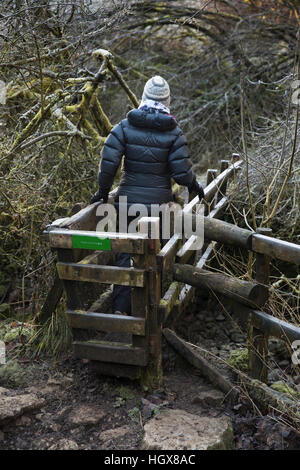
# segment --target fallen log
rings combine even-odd
[[[200,370],[202,374],[209,382],[217,387],[226,394],[228,398],[234,401],[240,396],[243,396],[249,400],[253,401],[263,414],[276,410],[285,413],[291,418],[299,423],[299,400],[296,393],[293,395],[280,393],[258,380],[252,379],[242,372],[237,369],[234,370],[237,375],[237,381],[233,383],[213,366],[210,362],[203,357],[199,351],[180,338],[171,330],[166,328],[162,330],[166,339],[177,352],[193,366]]]
[[[225,393],[229,395],[233,399],[237,397],[237,391],[232,383],[224,376],[212,365],[203,357],[201,356],[199,352],[192,349],[192,347],[183,340],[176,335],[172,330],[166,328],[162,330],[166,339],[176,351],[180,354],[192,365],[201,371],[202,375],[209,380],[212,384],[216,386]]]
[[[195,287],[201,287],[212,290],[244,304],[257,307],[264,305],[268,298],[268,287],[262,284],[241,280],[224,274],[216,273],[189,265],[174,264],[173,269],[173,276],[175,280],[189,284]]]

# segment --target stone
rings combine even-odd
[[[219,314],[216,318],[216,321],[224,321],[225,320],[225,316],[223,314]]]
[[[293,377],[293,379],[296,385],[299,385],[300,383],[300,375],[297,375]]]
[[[103,419],[106,415],[106,413],[100,409],[94,406],[85,405],[81,405],[72,411],[69,415],[69,422],[76,425],[92,425],[96,424]]]
[[[284,377],[280,370],[281,369],[272,369],[268,374],[268,383],[271,383],[284,379]]]
[[[158,405],[155,404],[150,402],[149,400],[142,398],[142,414],[144,419],[146,419],[150,418],[155,410],[157,409]]]
[[[53,378],[49,378],[47,382],[48,385],[53,386],[60,387],[62,383],[60,380]]]
[[[242,343],[244,341],[244,337],[239,333],[238,332],[234,332],[229,336],[231,336],[231,340],[235,343]]]
[[[17,427],[18,426],[28,426],[31,424],[31,420],[30,417],[26,416],[22,416],[18,418],[15,423]]]
[[[152,450],[229,450],[233,448],[233,432],[231,420],[228,416],[224,415],[217,417],[200,416],[191,414],[179,409],[174,409],[161,412],[146,423],[144,427],[144,436],[142,446],[143,449]]]
[[[4,432],[0,430],[0,442],[5,440],[5,436]]]
[[[220,406],[224,400],[224,395],[221,391],[214,389],[209,389],[211,390],[207,390],[201,391],[197,396],[196,395],[192,401],[193,404],[197,404],[207,406]]]
[[[15,419],[21,416],[25,413],[32,412],[41,409],[45,405],[45,401],[43,398],[39,398],[35,395],[31,394],[10,396],[6,396],[5,394],[0,394],[0,424],[3,424],[10,420]]]
[[[52,431],[53,432],[59,432],[61,429],[61,425],[57,423],[51,423],[48,425],[48,429]]]
[[[116,440],[119,439],[131,431],[128,425],[123,426],[112,429],[109,429],[105,431],[103,431],[100,435],[100,440],[106,443],[107,443],[112,440]]]
[[[51,446],[50,446],[48,450],[78,450],[78,444],[74,441],[67,439],[61,439],[56,443]]]

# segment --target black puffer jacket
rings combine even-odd
[[[109,191],[123,155],[124,155],[124,166],[117,196],[127,196],[128,203],[159,204],[172,201],[171,177],[180,185],[190,186],[195,178],[188,155],[187,142],[181,130],[172,116],[151,109],[146,111],[138,109],[129,112],[126,118],[113,128],[103,147],[98,179],[100,188],[105,192]]]

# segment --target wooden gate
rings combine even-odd
[[[97,362],[97,370],[110,375],[123,376],[134,378],[145,376],[150,377],[159,382],[161,375],[161,334],[158,323],[158,309],[160,298],[160,274],[157,270],[156,256],[160,249],[159,240],[152,240],[148,238],[148,225],[154,226],[154,230],[159,230],[159,218],[143,217],[139,222],[140,233],[135,234],[76,230],[65,228],[53,228],[49,233],[50,246],[56,250],[58,259],[57,270],[59,277],[63,282],[67,297],[67,315],[70,326],[74,329],[95,330],[94,331],[128,333],[131,337],[130,345],[123,342],[112,342],[95,339],[84,341],[74,341],[74,353],[77,358],[85,358]],[[81,308],[86,299],[78,294],[78,286],[79,282],[85,282],[131,286],[131,299],[132,311],[131,316],[94,312]],[[130,254],[133,261],[133,266],[128,268],[111,265],[112,255],[117,252]]]

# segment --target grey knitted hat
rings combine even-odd
[[[159,76],[154,76],[146,82],[143,93],[142,100],[149,99],[163,103],[166,107],[170,105],[170,91],[169,86],[166,80]]]

